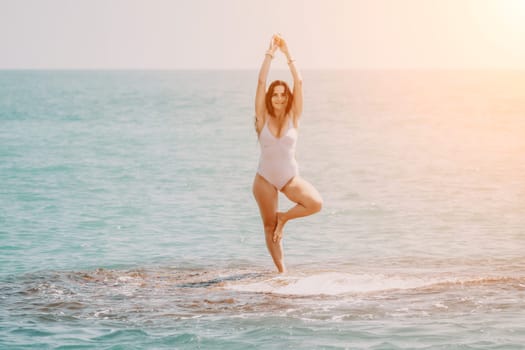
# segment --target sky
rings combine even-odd
[[[0,69],[256,69],[260,66],[272,34],[278,32],[287,40],[291,52],[302,69],[525,69],[525,0],[220,0],[0,0]],[[277,67],[286,67],[284,56],[278,54],[274,62]]]

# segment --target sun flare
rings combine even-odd
[[[502,44],[506,46],[511,46],[517,42],[521,42],[525,37],[525,0],[507,0],[495,1],[487,0],[485,1],[471,1],[470,4],[472,10],[477,19],[479,25],[483,30],[484,35],[489,38],[498,40]]]
[[[508,28],[510,30],[517,34],[519,33],[524,34],[525,32],[525,0],[507,0],[505,1],[498,2],[498,5],[501,9],[501,18]]]

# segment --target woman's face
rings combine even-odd
[[[286,107],[288,102],[288,97],[285,92],[285,87],[281,85],[279,85],[274,87],[271,99],[272,105],[274,109],[274,111],[280,111],[285,110]]]

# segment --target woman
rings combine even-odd
[[[261,153],[258,170],[253,183],[253,193],[259,208],[264,227],[267,247],[279,272],[283,274],[286,270],[283,259],[282,239],[284,226],[289,220],[310,215],[320,211],[322,206],[322,198],[316,189],[309,183],[299,176],[295,155],[298,125],[301,117],[303,104],[302,79],[292,58],[286,42],[281,36],[274,35],[266,52],[259,74],[255,100],[255,125],[261,147]],[[273,81],[266,92],[266,82],[271,62],[278,48],[286,56],[293,79],[293,95],[285,81]],[[285,212],[278,212],[278,191],[297,204]]]

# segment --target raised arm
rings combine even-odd
[[[282,52],[286,56],[288,65],[293,78],[294,85],[293,86],[293,100],[292,109],[296,123],[300,119],[303,109],[303,98],[302,77],[297,67],[284,38],[279,37],[279,47]]]
[[[256,129],[258,133],[259,133],[264,125],[266,113],[265,97],[266,91],[266,83],[271,63],[271,62],[278,47],[277,44],[277,36],[273,35],[268,49],[266,52],[265,57],[259,72],[258,80],[255,99],[255,119]]]

